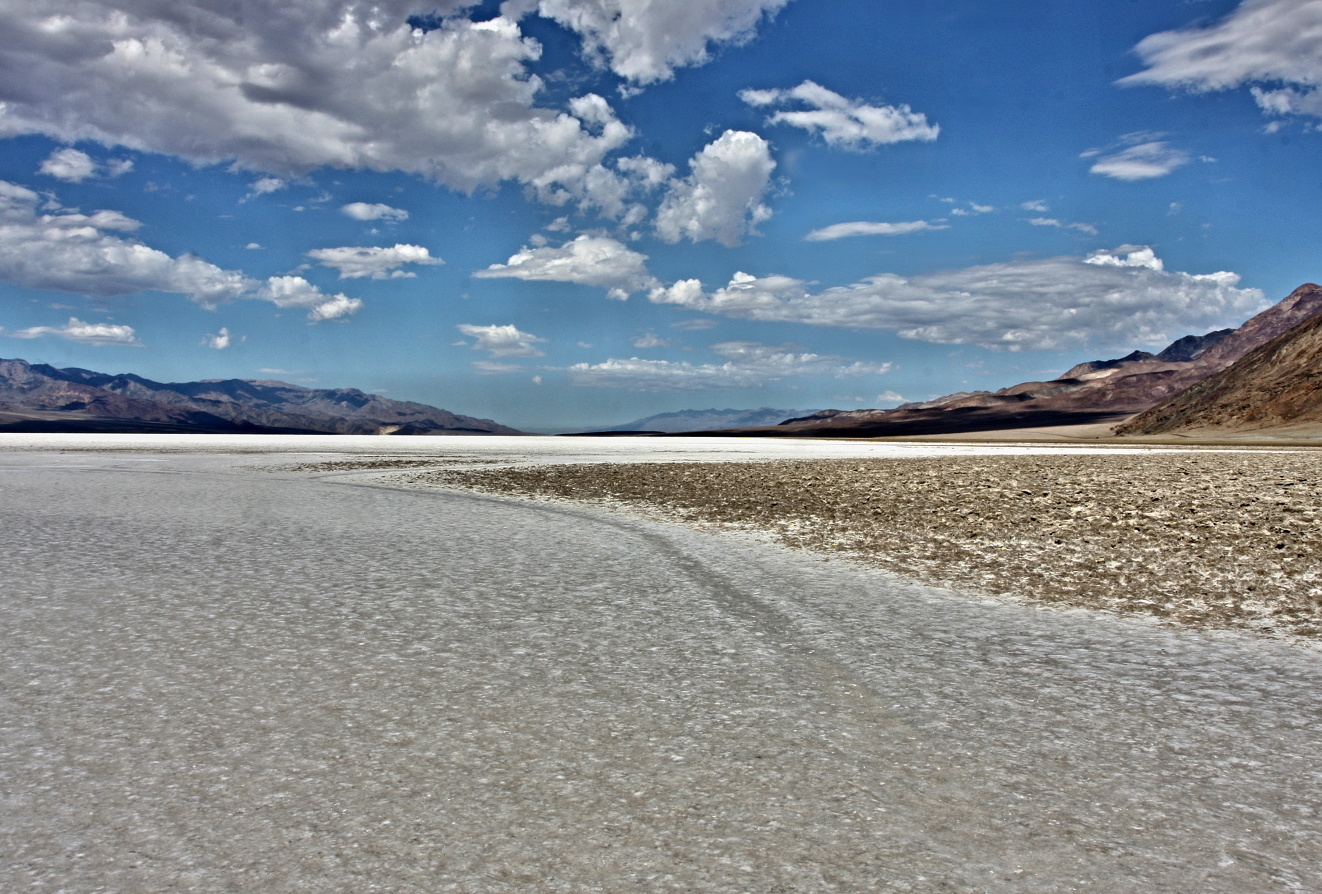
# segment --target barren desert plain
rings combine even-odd
[[[1319,625],[1318,452],[1302,449],[724,439],[254,437],[25,435],[0,438],[0,485],[5,507],[0,662],[0,890],[37,891],[797,892],[1322,891],[1322,656]]]

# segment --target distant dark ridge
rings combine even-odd
[[[1178,339],[1157,355],[1155,359],[1167,362],[1183,362],[1192,361],[1221,342],[1228,336],[1232,334],[1237,330],[1228,328],[1211,332],[1201,336],[1191,335]]]
[[[9,414],[0,429],[29,431],[195,431],[200,433],[433,434],[522,434],[495,421],[465,416],[421,403],[394,400],[351,388],[313,389],[277,381],[228,379],[177,383],[156,382],[134,374],[107,374],[79,368],[58,369],[48,365],[0,359],[0,412]]]
[[[660,431],[638,430],[639,431],[617,430],[603,430],[599,431],[590,431],[560,434],[561,437],[616,437],[639,436],[666,436],[668,433]]]
[[[886,417],[856,420],[848,424],[800,427],[784,426],[728,430],[690,432],[669,435],[673,437],[708,437],[861,438],[907,437],[1094,424],[1114,424],[1126,419],[1132,414],[1109,411],[1029,410],[1011,414],[1002,408],[963,407],[950,410],[891,411]]]

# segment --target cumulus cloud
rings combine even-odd
[[[117,177],[133,169],[132,161],[125,159],[112,159],[101,165],[85,152],[72,148],[64,148],[52,152],[39,166],[39,173],[68,182],[79,183],[95,176]]]
[[[1116,348],[1159,344],[1189,331],[1203,331],[1242,319],[1266,306],[1260,289],[1238,289],[1239,275],[1229,272],[1198,274],[1169,271],[1149,247],[1124,246],[1113,251],[1100,251],[1081,257],[1018,260],[912,277],[883,273],[846,286],[811,291],[803,281],[783,276],[757,277],[738,272],[727,285],[709,294],[698,280],[685,280],[651,291],[649,300],[730,317],[825,326],[890,329],[905,338],[938,343],[973,344],[1004,350],[1052,350],[1081,345]]]
[[[97,165],[89,155],[77,149],[66,148],[55,151],[42,162],[39,169],[40,173],[68,182],[81,182],[93,176],[97,169]]]
[[[658,2],[654,0],[540,0],[535,4],[540,13],[581,35],[587,54],[625,79],[640,84],[669,80],[676,67],[702,64],[709,60],[711,44],[738,43],[748,39],[764,16],[774,15],[789,0],[685,0],[681,2]],[[505,11],[530,10],[534,3],[505,3]]]
[[[428,265],[437,265],[445,263],[441,259],[432,257],[426,247],[407,244],[397,244],[392,247],[340,247],[311,250],[305,254],[323,265],[338,270],[340,279],[352,279],[368,277],[379,280],[417,277],[415,273],[398,269],[405,264]]]
[[[394,222],[409,219],[409,214],[406,210],[400,209],[381,203],[375,203],[353,202],[340,207],[341,212],[350,217],[360,221],[369,221],[384,220]]]
[[[1034,212],[1045,213],[1049,211],[1049,206],[1045,200],[1031,200],[1025,202],[1020,205],[1021,209]]]
[[[924,115],[913,111],[908,105],[890,106],[872,106],[858,99],[850,100],[810,80],[806,80],[793,89],[742,90],[739,95],[743,101],[756,107],[799,105],[808,108],[777,111],[768,118],[768,124],[787,124],[819,134],[831,146],[859,151],[904,141],[933,141],[939,134],[939,126],[929,123]]]
[[[1118,81],[1123,85],[1152,84],[1198,92],[1227,90],[1249,84],[1260,107],[1269,114],[1292,114],[1322,117],[1322,97],[1317,89],[1322,83],[1322,3],[1317,0],[1246,0],[1222,20],[1206,25],[1162,32],[1148,36],[1134,48],[1147,68]]]
[[[209,334],[204,338],[203,345],[216,350],[223,350],[231,346],[233,342],[232,336],[227,327],[221,327],[218,333],[213,335]]]
[[[750,341],[732,341],[716,344],[710,349],[725,361],[697,364],[682,361],[647,360],[638,358],[610,359],[597,364],[581,363],[569,367],[570,379],[577,385],[649,392],[683,393],[753,388],[784,379],[823,375],[841,378],[884,374],[892,368],[892,364],[851,362],[843,358],[796,351],[790,346],[770,346]]]
[[[302,277],[290,275],[271,277],[256,287],[253,297],[270,302],[281,308],[307,309],[309,321],[318,322],[340,318],[357,312],[362,306],[361,300],[340,294],[328,296]]]
[[[274,177],[263,177],[253,182],[250,186],[250,191],[243,201],[247,201],[257,197],[279,191],[286,188],[287,184],[282,178]]]
[[[1127,145],[1118,150],[1090,149],[1081,154],[1081,158],[1098,158],[1090,169],[1091,173],[1126,181],[1137,181],[1165,176],[1190,161],[1189,154],[1160,139],[1147,139],[1160,135],[1132,134],[1122,138],[1121,142]]]
[[[192,255],[173,256],[121,235],[139,229],[140,223],[114,211],[98,211],[91,214],[60,210],[38,213],[39,197],[34,191],[0,180],[0,279],[29,288],[110,297],[152,291],[180,293],[207,307],[242,298],[258,298],[283,306],[307,307],[311,320],[328,319],[356,311],[362,302],[340,295],[328,296],[300,277],[274,277],[262,283],[237,271],[225,270]]]
[[[257,0],[240,4],[160,3],[153,0],[14,0],[0,7],[0,82],[25,86],[7,92],[0,120],[0,138],[36,133],[67,142],[82,140],[177,156],[198,164],[225,163],[286,179],[322,167],[409,172],[462,191],[505,181],[523,183],[540,195],[582,186],[577,180],[633,136],[600,102],[591,121],[537,104],[544,82],[528,70],[542,50],[510,17],[477,22],[457,14],[474,4],[450,0],[428,4],[439,17],[436,28],[415,28],[406,21],[418,4],[397,0],[366,4],[351,0]]]
[[[683,239],[695,242],[711,239],[730,247],[738,245],[745,234],[754,233],[756,225],[770,218],[772,212],[763,202],[775,164],[771,157],[768,143],[758,135],[742,131],[726,131],[721,137],[706,146],[690,160],[690,176],[672,181],[657,213],[655,226],[658,236],[667,242],[675,243]]]
[[[155,290],[185,293],[200,303],[213,304],[239,297],[247,287],[243,275],[223,270],[190,255],[175,257],[117,234],[136,231],[141,224],[115,211],[99,211],[89,214],[67,211],[38,214],[38,194],[12,183],[0,182],[0,278],[29,288],[59,290],[105,297]]]
[[[543,246],[523,249],[509,258],[505,264],[494,264],[473,274],[476,278],[512,278],[534,281],[564,282],[595,286],[607,289],[609,297],[624,300],[633,292],[652,287],[656,282],[646,270],[647,256],[632,250],[611,237],[584,234],[559,247]]]
[[[3,333],[10,338],[31,339],[49,336],[61,338],[83,344],[98,346],[112,345],[138,347],[142,346],[132,326],[103,323],[87,323],[71,316],[66,324],[58,327],[39,326]]]
[[[493,357],[536,357],[543,356],[543,352],[534,345],[538,343],[545,343],[546,339],[519,330],[513,324],[484,326],[467,324],[459,324],[456,328],[465,336],[475,339],[472,348],[486,351]]]
[[[927,230],[936,230],[947,229],[949,225],[924,221],[892,222],[873,222],[860,221],[835,224],[811,232],[804,237],[808,241],[825,241],[858,236],[877,235],[889,236],[900,235]]]

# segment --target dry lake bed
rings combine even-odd
[[[1056,604],[1002,598],[917,583],[913,574],[594,504],[471,493],[407,478],[436,470],[517,470],[552,464],[804,461],[892,463],[1041,457],[1044,463],[1175,462],[1165,451],[820,442],[530,438],[451,439],[6,436],[0,439],[0,563],[0,890],[43,892],[863,892],[1197,892],[1322,891],[1322,653],[1306,641],[1271,639],[1261,630],[1205,630]],[[1281,566],[1306,588],[1310,569]]]

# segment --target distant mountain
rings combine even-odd
[[[520,434],[515,430],[488,420],[459,415],[424,404],[392,400],[353,389],[313,389],[270,380],[210,380],[181,383],[161,383],[130,374],[113,375],[75,368],[61,369],[25,361],[0,359],[0,431],[66,431],[249,433],[412,434]]]
[[[803,415],[814,411],[765,408],[751,410],[743,409],[721,409],[687,410],[656,414],[605,430],[614,432],[633,431],[642,431],[672,433],[702,431],[759,426],[774,426],[789,418]]]
[[[1322,424],[1322,314],[1318,314],[1255,349],[1225,369],[1214,374],[1118,427],[1117,434],[1153,435],[1211,429],[1228,432],[1260,431]]]
[[[786,421],[771,429],[744,430],[743,434],[803,436],[863,437],[909,436],[1096,423],[1115,423],[1148,409],[1233,364],[1249,352],[1322,312],[1322,287],[1309,283],[1236,329],[1182,337],[1157,354],[1137,351],[1118,359],[1083,362],[1052,381],[1023,383],[993,392],[962,392],[928,401],[906,404],[891,410],[828,410]]]

